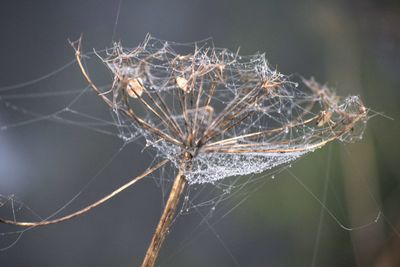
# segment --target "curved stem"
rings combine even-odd
[[[13,225],[25,227],[35,227],[42,226],[59,223],[64,221],[69,220],[83,214],[100,205],[107,201],[128,188],[136,183],[141,180],[148,175],[152,173],[168,162],[168,160],[165,160],[148,169],[142,174],[133,178],[127,183],[106,196],[86,207],[82,209],[70,214],[63,217],[51,220],[45,220],[37,222],[20,222],[12,220],[0,219],[0,223],[8,224]]]

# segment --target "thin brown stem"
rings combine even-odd
[[[75,52],[75,56],[79,67],[84,77],[89,84],[92,88],[104,101],[110,107],[112,107],[112,102],[105,96],[102,93],[98,88],[92,81],[90,77],[87,72],[82,63],[81,54],[81,44],[82,36],[78,41],[74,42],[70,42],[71,46],[74,48]]]
[[[0,217],[0,223],[19,226],[24,227],[35,227],[42,226],[59,223],[65,221],[72,219],[85,213],[102,204],[107,201],[136,183],[155,171],[164,165],[169,161],[164,159],[163,161],[152,167],[148,169],[140,175],[135,177],[128,182],[111,193],[90,205],[82,209],[70,214],[57,219],[49,220],[44,220],[37,222],[21,222],[12,220],[2,219]]]
[[[160,250],[168,232],[176,212],[177,207],[181,196],[187,183],[184,173],[184,171],[187,167],[188,159],[184,159],[180,169],[175,179],[173,184],[167,201],[162,215],[159,222],[146,253],[145,257],[141,266],[144,267],[153,267],[156,261]]]

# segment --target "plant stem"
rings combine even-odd
[[[159,222],[150,244],[147,250],[145,257],[141,266],[144,267],[153,267],[155,263],[162,245],[168,232],[173,219],[175,215],[178,203],[179,203],[180,197],[185,187],[186,183],[186,179],[184,173],[185,168],[181,168],[178,173],[175,179],[162,215]]]

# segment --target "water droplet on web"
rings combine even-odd
[[[285,133],[288,134],[289,132],[289,128],[287,126],[285,129]]]

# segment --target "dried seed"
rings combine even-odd
[[[332,112],[328,111],[324,111],[326,110],[322,111],[316,121],[317,126],[320,127],[324,125],[329,122],[332,116]]]
[[[141,96],[143,92],[144,88],[144,87],[140,78],[135,78],[137,79],[129,79],[126,88],[126,90],[129,96],[133,98],[137,98]]]
[[[177,86],[181,89],[186,93],[188,93],[190,90],[188,83],[188,82],[185,78],[181,77],[176,77],[176,82]]]

